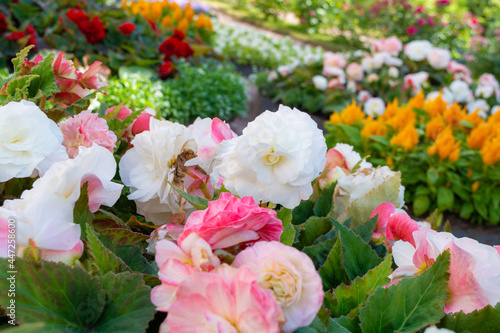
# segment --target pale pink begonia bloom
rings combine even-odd
[[[77,72],[77,77],[79,84],[88,89],[92,89],[96,90],[107,86],[107,83],[105,81],[101,81],[98,74],[104,69],[101,62],[96,61],[83,73]]]
[[[164,240],[157,243],[155,260],[160,269],[158,273],[159,278],[162,282],[162,284],[153,288],[151,294],[151,302],[156,305],[158,311],[167,311],[172,303],[175,299],[175,294],[180,283],[189,276],[195,273],[211,271],[220,265],[220,261],[218,257],[214,255],[210,246],[207,242],[194,233],[191,233],[180,246],[169,240]]]
[[[79,153],[74,159],[70,159],[54,163],[44,175],[33,183],[33,188],[22,193],[21,198],[26,199],[31,199],[53,193],[60,195],[72,205],[77,201],[81,193],[81,186],[88,182],[89,208],[91,212],[97,211],[101,205],[112,206],[119,198],[123,185],[115,183],[111,181],[115,174],[117,165],[112,153],[100,146],[94,144],[91,148],[80,147]]]
[[[170,306],[167,318],[160,328],[160,332],[171,332],[186,333],[197,332],[201,333],[218,332],[259,332],[278,333],[284,318],[272,292],[259,286],[257,280],[257,275],[248,267],[244,266],[237,270],[224,265],[215,272],[194,274],[185,279],[180,285],[176,293],[176,301]]]
[[[411,89],[412,94],[414,95],[418,94],[429,78],[429,74],[426,72],[421,71],[421,72],[406,75],[404,78],[404,89]]]
[[[312,261],[305,253],[276,241],[270,242],[259,242],[239,253],[231,266],[238,268],[244,266],[249,266],[257,275],[257,281],[262,288],[269,289],[273,292],[281,308],[286,319],[286,324],[281,328],[285,332],[292,332],[300,327],[307,326],[313,321],[323,302],[324,293],[322,281]]]
[[[402,241],[396,242],[393,247],[394,260],[398,267],[393,273],[392,278],[398,278],[420,274],[432,265],[437,257],[446,250],[450,250],[451,255],[450,262],[448,287],[450,295],[445,305],[444,313],[452,313],[461,311],[468,313],[481,308],[489,304],[494,305],[500,301],[500,255],[494,247],[482,244],[468,237],[458,238],[449,233],[432,231],[428,229],[414,231],[413,236],[415,246],[408,242]]]
[[[333,67],[344,68],[347,64],[347,60],[345,56],[339,53],[327,52],[325,52],[323,58],[323,67]]]
[[[114,132],[110,131],[105,119],[99,118],[98,114],[86,110],[77,115],[74,116],[59,124],[59,126],[64,137],[63,144],[66,148],[70,158],[74,158],[78,153],[80,147],[91,147],[94,143],[107,149],[112,152],[116,145],[117,138]]]
[[[361,81],[364,77],[364,72],[362,67],[360,64],[353,62],[349,64],[346,69],[346,73],[349,78],[355,81]]]
[[[276,218],[276,211],[258,206],[254,201],[252,197],[247,196],[240,199],[227,192],[222,192],[218,200],[210,201],[207,209],[193,212],[186,221],[185,227],[183,232],[179,237],[178,241],[181,246],[187,237],[192,233],[196,233],[208,242],[214,250],[228,248],[237,245],[251,245],[260,240],[270,241],[275,240],[279,241],[283,228],[281,220]]]
[[[150,234],[150,238],[146,240],[149,244],[146,249],[149,254],[156,255],[156,247],[157,243],[163,240],[169,240],[176,241],[182,232],[185,226],[179,224],[171,223],[167,223],[157,228]]]
[[[114,118],[123,121],[129,116],[132,112],[129,108],[123,105],[122,105],[117,113]],[[117,106],[113,106],[105,110],[105,115],[107,115],[115,110]]]

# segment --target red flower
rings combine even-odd
[[[96,16],[90,21],[80,21],[79,26],[80,31],[84,34],[88,43],[92,44],[96,44],[100,41],[105,38],[106,35],[102,21]]]
[[[185,37],[183,33],[179,31],[175,31],[173,36],[165,40],[159,47],[159,51],[166,55],[166,60],[170,60],[172,56],[182,57],[186,58],[193,55],[194,52],[188,43],[181,41]]]
[[[414,26],[411,26],[406,29],[406,31],[407,35],[411,36],[415,35],[418,31],[418,28]]]
[[[128,22],[126,22],[118,26],[118,28],[122,33],[124,35],[129,35],[134,31],[136,27],[135,24]]]
[[[175,30],[174,33],[175,34],[171,37],[178,39],[180,41],[184,40],[185,38],[185,34],[182,32],[178,30]]]
[[[6,30],[8,26],[5,16],[1,13],[0,14],[0,35],[4,33]]]
[[[25,31],[22,31],[12,32],[5,37],[7,39],[13,41],[18,41],[28,36],[29,36],[29,38],[24,46],[25,47],[29,45],[33,45],[35,46],[34,50],[36,50],[36,46],[37,46],[35,35],[36,35],[36,30],[30,25],[28,25]]]
[[[160,35],[160,33],[158,29],[157,28],[156,23],[150,20],[147,20],[151,27],[153,31],[154,32],[158,35]]]
[[[77,9],[70,9],[66,15],[67,18],[77,25],[79,25],[81,21],[82,22],[88,21],[89,17],[83,10]]]
[[[167,61],[165,61],[160,67],[158,72],[161,78],[164,79],[169,75],[171,74],[173,70],[171,62]]]

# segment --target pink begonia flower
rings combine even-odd
[[[393,279],[420,274],[431,266],[437,257],[446,250],[450,250],[451,255],[450,262],[448,287],[450,295],[445,304],[445,313],[461,312],[468,313],[480,309],[489,304],[494,305],[500,301],[500,255],[494,247],[482,244],[468,237],[458,238],[449,233],[423,229],[415,231],[413,235],[415,246],[408,242],[400,241],[396,242],[393,247],[394,260],[398,267],[392,275]]]
[[[0,250],[0,258],[6,258],[8,255],[8,240],[9,230],[8,219],[9,218],[0,216],[0,245],[1,243]]]
[[[102,62],[96,61],[83,73],[77,72],[77,77],[79,84],[86,88],[96,90],[107,86],[107,83],[105,81],[101,81],[98,75],[103,69]]]
[[[80,147],[79,153],[75,158],[57,162],[52,165],[43,177],[36,180],[33,184],[33,188],[22,193],[21,198],[26,199],[47,195],[51,193],[55,193],[62,196],[73,206],[80,196],[82,186],[88,182],[89,208],[91,212],[97,211],[101,205],[112,206],[119,198],[123,185],[115,183],[111,181],[115,175],[117,166],[113,154],[103,147],[94,144],[91,148]]]
[[[157,243],[163,240],[169,240],[176,241],[182,232],[184,228],[184,226],[178,224],[172,223],[167,223],[157,228],[150,234],[150,238],[146,240],[149,244],[146,249],[149,254],[156,255],[156,247]]]
[[[494,247],[497,251],[499,254],[500,256],[500,246],[496,245],[498,246],[494,246]]]
[[[347,67],[345,72],[349,78],[355,81],[361,81],[364,77],[364,72],[362,67],[360,64],[353,62],[347,66]]]
[[[87,110],[68,119],[64,122],[58,124],[64,137],[63,145],[66,147],[69,157],[74,158],[77,156],[80,146],[87,147],[91,147],[94,143],[107,149],[112,152],[116,145],[117,138],[114,132],[110,131],[105,119],[99,118],[98,114],[97,114]]]
[[[114,118],[117,119],[121,119],[119,120],[123,121],[133,112],[127,107],[122,105],[120,109]],[[117,106],[112,106],[114,107],[109,108],[105,111],[105,115],[107,115],[115,110]]]
[[[447,69],[448,73],[452,73],[453,75],[453,79],[455,80],[459,79],[464,81],[470,84],[472,83],[471,73],[469,69],[464,65],[452,60],[452,61],[449,62]]]
[[[271,290],[281,308],[286,319],[286,324],[281,328],[285,332],[292,332],[300,327],[307,326],[312,322],[323,303],[324,294],[322,281],[311,259],[304,253],[292,247],[273,240],[273,242],[259,242],[239,253],[231,266],[238,268],[244,266],[250,267],[257,275],[257,281],[262,288]]]
[[[344,68],[347,64],[347,60],[342,54],[330,52],[325,52],[323,58],[323,67],[333,67]]]
[[[193,124],[188,127],[192,131],[194,139],[198,146],[197,157],[190,160],[186,163],[186,166],[198,165],[212,176],[212,181],[217,184],[220,182],[219,175],[215,172],[214,174],[214,162],[217,148],[222,141],[229,140],[237,136],[230,128],[229,125],[218,118],[206,118],[202,119],[198,117]]]
[[[403,47],[403,45],[401,41],[395,36],[392,36],[382,41],[384,42],[382,44],[382,49],[381,51],[385,52],[392,56],[396,56],[402,51]]]
[[[31,244],[37,247],[40,251],[41,257],[47,260],[56,261],[61,261],[71,264],[83,254],[83,248],[80,240],[81,230],[80,226],[73,222],[73,205],[65,198],[58,194],[47,192],[39,195],[13,200],[6,200],[0,210],[0,221],[12,219],[15,224],[16,236],[16,255],[22,257],[24,254],[24,249]],[[4,239],[0,239],[0,248],[7,249],[7,242],[3,243]]]
[[[185,172],[184,187],[187,193],[191,195],[200,197],[208,199],[212,199],[214,192],[213,185],[208,174],[202,169],[199,166],[196,165],[192,166],[188,166]]]
[[[411,90],[413,94],[417,94],[422,88],[427,81],[430,75],[426,72],[421,71],[421,72],[406,75],[404,78],[404,89],[411,89]]]
[[[170,307],[166,321],[160,326],[160,332],[198,333],[221,332],[261,332],[276,333],[280,332],[280,327],[284,319],[280,308],[276,301],[272,292],[259,286],[257,280],[257,275],[248,267],[242,267],[236,271],[235,269],[227,266],[223,266],[215,273],[199,273],[191,275],[180,284],[176,294],[176,300]]]
[[[220,265],[220,260],[213,253],[209,244],[194,233],[188,236],[180,247],[172,241],[166,240],[161,241],[156,244],[156,253],[155,260],[160,269],[158,273],[159,278],[162,284],[153,288],[151,294],[151,300],[153,304],[157,306],[157,311],[167,311],[172,303],[175,299],[175,294],[180,283],[189,276],[195,273],[211,271]]]
[[[281,220],[276,218],[276,212],[270,209],[264,208],[257,205],[252,197],[246,196],[240,199],[227,192],[222,192],[218,200],[209,202],[207,209],[193,212],[187,219],[183,233],[179,237],[178,242],[182,247],[182,244],[191,233],[196,233],[210,244],[213,250],[228,248],[237,245],[251,245],[260,240],[271,241],[275,240],[279,241],[283,228]]]
[[[131,131],[134,136],[150,129],[150,119],[155,117],[148,112],[142,112],[137,119],[133,122]]]
[[[76,71],[72,61],[65,59],[65,53],[60,51],[52,66],[56,80],[76,80],[77,78]]]

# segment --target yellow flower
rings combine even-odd
[[[192,9],[190,4],[187,4],[185,8],[184,9],[184,17],[190,22],[192,22],[195,14],[194,10]]]
[[[442,99],[442,94],[440,93],[438,97],[437,97],[433,100],[428,102],[425,104],[425,108],[427,112],[431,117],[435,117],[435,116],[444,114],[448,106],[446,102]]]
[[[396,114],[391,118],[387,120],[386,124],[396,129],[400,130],[404,128],[409,125],[414,125],[416,121],[416,116],[413,110],[413,108],[408,105],[408,106],[400,108]]]
[[[162,3],[158,2],[153,2],[151,3],[150,4],[150,19],[154,21],[156,21],[161,17],[162,17],[163,10],[163,6]]]
[[[213,30],[212,23],[209,17],[205,16],[205,14],[204,13],[200,13],[195,23],[195,26],[199,29],[204,28],[209,30]]]
[[[189,23],[187,19],[185,18],[184,18],[177,24],[177,28],[176,29],[186,34],[189,27]]]
[[[393,136],[390,141],[390,144],[401,147],[407,151],[413,148],[418,144],[419,140],[418,134],[414,125],[413,124],[409,124],[400,131],[400,132]]]
[[[408,107],[412,108],[416,108],[423,109],[425,105],[425,94],[424,96],[422,89],[418,94],[411,98],[408,103]]]
[[[358,121],[361,123],[363,123],[365,119],[365,114],[362,110],[360,105],[356,105],[356,102],[353,100],[351,104],[344,109],[340,114],[336,112],[333,113],[330,118],[330,122],[333,124],[343,123],[344,124],[351,125]]]
[[[458,161],[460,150],[460,144],[454,137],[452,132],[452,128],[448,126],[445,130],[440,133],[432,146],[428,147],[427,152],[429,155],[433,155],[438,154],[441,160],[448,158],[452,162]]]
[[[476,110],[476,111],[467,115],[463,120],[468,122],[472,124],[475,127],[479,126],[480,124],[484,123],[483,117],[479,116],[479,110]]]
[[[486,141],[483,147],[480,151],[484,164],[493,165],[497,164],[500,159],[500,136],[498,136],[494,138]]]
[[[472,149],[481,149],[486,141],[496,135],[495,124],[481,124],[472,130],[466,140],[468,145]]]
[[[466,113],[464,109],[456,102],[454,104],[445,110],[444,115],[445,122],[449,125],[456,127],[466,117]]]
[[[497,112],[493,114],[488,118],[488,123],[500,124],[500,112]]]
[[[165,27],[171,27],[172,25],[172,21],[170,16],[164,16],[162,20],[161,21],[161,25]]]
[[[387,120],[397,115],[397,114],[399,110],[399,103],[397,98],[396,98],[393,100],[394,101],[387,104],[386,109],[382,117],[380,117]]]
[[[444,121],[442,116],[438,115],[430,120],[426,125],[426,137],[435,140],[440,133],[446,128],[446,125]]]
[[[472,191],[472,192],[476,192],[479,187],[479,181],[475,181],[472,185],[471,187]]]
[[[387,127],[383,121],[382,119],[377,119],[375,120],[370,117],[367,120],[367,121],[361,131],[361,136],[366,138],[372,135],[379,136],[386,136]]]
[[[172,5],[171,8],[173,11],[173,12],[172,16],[175,21],[179,21],[181,19],[182,15],[182,9],[176,4],[177,6],[173,8],[172,9]]]

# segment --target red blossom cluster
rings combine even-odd
[[[134,24],[130,22],[126,22],[118,26],[118,28],[122,33],[123,35],[127,36],[131,34],[135,29],[136,28],[135,24]]]
[[[70,9],[66,15],[67,18],[77,25],[79,29],[85,37],[88,43],[92,44],[96,44],[100,41],[105,38],[106,34],[104,27],[102,22],[98,16],[96,16],[91,19],[83,10],[79,9]]]
[[[29,45],[34,45],[35,47],[35,51],[37,45],[35,35],[36,37],[36,30],[30,25],[28,25],[25,30],[26,31],[18,31],[12,32],[6,36],[4,37],[7,39],[13,41],[17,41],[22,40],[27,38],[27,40],[26,44],[21,47],[25,47]],[[0,25],[1,27],[1,22]]]
[[[0,11],[0,35],[4,33],[7,29],[8,25],[5,17]]]
[[[171,62],[172,57],[185,58],[192,56],[194,52],[188,43],[183,41],[185,39],[185,35],[181,31],[175,30],[174,35],[165,40],[159,47],[159,51],[165,55],[165,61],[159,69],[159,73],[162,78],[166,78],[172,71],[172,67]]]

